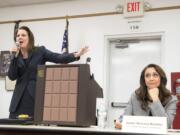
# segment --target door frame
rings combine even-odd
[[[110,71],[109,66],[110,62],[109,64],[110,54],[110,44],[111,46],[110,41],[113,39],[125,40],[140,39],[151,39],[160,38],[161,40],[161,61],[160,59],[161,63],[160,66],[163,66],[164,64],[164,58],[165,52],[164,54],[165,46],[164,48],[165,38],[165,32],[151,32],[147,33],[138,33],[126,34],[110,35],[105,35],[104,38],[104,43],[105,45],[103,53],[104,53],[103,66],[103,88],[104,98],[106,105],[108,105],[107,102],[108,104],[108,99],[107,95],[109,87],[110,87],[109,82],[110,82],[109,79],[109,73]]]

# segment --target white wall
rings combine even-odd
[[[104,64],[104,56],[105,36],[110,35],[128,34],[139,33],[161,32],[165,32],[165,38],[163,43],[162,65],[166,72],[169,80],[168,85],[170,89],[170,72],[179,71],[180,67],[180,33],[179,35],[180,27],[180,8],[175,10],[163,11],[150,12],[146,12],[144,17],[140,19],[140,30],[131,31],[129,27],[128,20],[124,18],[122,14],[116,15],[93,17],[73,19],[69,19],[69,33],[70,51],[75,51],[84,45],[89,45],[90,51],[86,55],[82,57],[79,63],[84,63],[86,57],[90,56],[92,58],[91,67],[91,71],[95,74],[95,78],[102,87],[104,87]],[[123,2],[123,0],[79,0],[75,1],[71,1],[51,4],[38,5],[20,7],[6,8],[0,8],[0,21],[18,20],[25,19],[35,18],[52,17],[70,15],[74,15],[92,13],[106,12],[110,12],[115,11],[115,7]],[[65,25],[65,20],[53,20],[49,21],[33,22],[23,23],[19,25],[26,25],[30,27],[33,32],[35,36],[36,44],[41,45],[45,45],[49,49],[53,51],[60,52],[61,46]],[[0,50],[8,50],[13,44],[13,34],[14,24],[0,24]],[[1,98],[0,107],[0,117],[7,117],[9,104],[11,98],[12,92],[7,92],[5,89],[4,80],[0,78],[0,100]],[[174,5],[180,5],[180,0],[148,0],[148,2],[152,4],[153,7],[169,6]]]

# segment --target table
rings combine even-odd
[[[0,125],[0,135],[146,135],[142,133],[127,133],[120,131],[122,130],[111,128],[98,128],[97,126],[85,127],[69,127],[57,126],[53,126],[33,125]],[[167,134],[168,135],[180,135],[180,130],[169,130]],[[151,135],[153,135],[152,133]]]

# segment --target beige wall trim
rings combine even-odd
[[[64,19],[68,19],[66,18],[70,19],[79,18],[92,17],[101,16],[114,15],[123,14],[123,12],[105,12],[103,13],[96,13],[88,14],[76,15],[68,16],[70,15],[66,16],[53,17],[41,18],[28,19],[18,20],[14,20],[4,21],[0,21],[0,24],[15,23],[19,21],[22,22],[29,22],[42,21],[57,20]],[[180,9],[180,5],[176,6],[164,7],[157,8],[154,8],[146,10],[146,12],[159,11],[167,10],[171,10]]]
[[[157,11],[170,10],[180,9],[180,5],[176,6],[165,7],[153,8],[152,9],[146,10],[146,12]]]

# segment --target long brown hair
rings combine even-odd
[[[15,36],[17,36],[18,30],[25,30],[27,32],[29,39],[28,50],[30,51],[34,49],[35,47],[34,42],[35,42],[33,33],[32,32],[27,26],[22,26],[15,31]],[[16,42],[16,39],[15,40]]]
[[[171,97],[171,93],[170,92],[166,87],[167,82],[167,78],[165,73],[161,67],[155,64],[150,64],[146,66],[141,73],[140,80],[140,86],[135,92],[137,96],[141,103],[141,107],[143,110],[147,110],[148,106],[148,102],[152,102],[151,98],[150,100],[149,98],[147,88],[145,81],[145,72],[148,68],[152,68],[153,67],[158,73],[160,77],[160,86],[158,87],[159,89],[159,98],[163,106],[165,106],[168,101]]]

